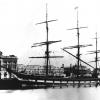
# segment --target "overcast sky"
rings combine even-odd
[[[29,60],[28,57],[33,56],[39,56],[44,54],[45,46],[41,47],[34,48],[30,48],[33,43],[42,42],[46,40],[46,35],[45,24],[41,25],[34,25],[39,22],[45,21],[46,5],[47,2],[48,4],[48,20],[54,19],[58,20],[49,24],[49,40],[63,40],[61,41],[63,42],[50,45],[50,50],[54,51],[53,55],[64,55],[65,57],[59,61],[60,60],[52,60],[53,64],[57,64],[62,65],[60,64],[65,63],[65,65],[67,65],[71,63],[71,61],[75,61],[75,59],[68,54],[61,50],[61,48],[73,45],[77,45],[77,34],[75,30],[71,31],[68,31],[67,29],[76,27],[76,16],[77,13],[75,9],[74,9],[77,5],[79,8],[79,26],[85,26],[89,28],[80,30],[80,44],[93,44],[93,46],[91,47],[83,48],[82,47],[81,52],[83,55],[86,54],[86,51],[93,50],[95,50],[95,40],[91,39],[95,37],[95,33],[97,32],[99,37],[100,37],[100,11],[99,0],[0,0],[0,49],[3,53],[4,55],[8,55],[12,54],[16,55],[19,59],[19,63],[27,64],[30,63],[34,64],[38,64],[39,60],[33,59],[35,60]],[[87,55],[81,57],[83,58],[82,59],[88,60],[86,61],[94,60],[95,55]],[[77,50],[73,49],[75,50],[70,50],[70,52],[74,53],[76,56]],[[100,48],[99,43],[100,40],[98,40],[98,49]]]

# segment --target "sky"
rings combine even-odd
[[[91,50],[95,50],[95,40],[92,38],[95,38],[95,33],[97,32],[98,33],[98,37],[100,37],[100,11],[99,0],[0,0],[0,37],[1,35],[0,42],[0,49],[3,53],[3,55],[10,55],[15,54],[18,58],[18,63],[27,64],[41,64],[45,63],[43,59],[43,61],[39,59],[30,59],[27,57],[36,56],[44,56],[45,46],[41,47],[33,48],[30,47],[34,44],[32,43],[37,43],[42,42],[46,40],[46,33],[45,24],[40,25],[36,25],[36,23],[40,22],[45,21],[46,11],[46,2],[48,5],[48,20],[57,19],[57,21],[55,22],[49,23],[49,40],[63,40],[61,41],[63,42],[50,45],[50,51],[54,52],[50,55],[61,55],[65,57],[61,59],[51,59],[51,63],[55,65],[60,66],[64,63],[66,66],[76,62],[75,58],[74,58],[65,52],[61,50],[61,48],[70,46],[77,45],[77,32],[76,30],[68,31],[67,29],[73,28],[76,27],[77,23],[76,18],[77,13],[75,9],[73,9],[77,6],[79,7],[78,12],[79,10],[79,26],[82,27],[87,27],[89,28],[80,30],[80,44],[93,44],[93,46],[91,47],[82,48],[81,51],[82,55],[81,58],[87,62],[92,60],[93,61],[95,57],[95,55],[86,55],[87,51]],[[72,50],[68,50],[75,55],[76,55],[77,51],[76,49]],[[100,47],[100,45],[99,38],[98,41],[98,51]],[[94,66],[94,63],[91,64]]]

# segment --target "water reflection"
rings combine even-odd
[[[85,87],[80,88],[76,88],[68,87],[70,88],[65,88],[61,89],[57,88],[59,89],[43,89],[31,90],[27,90],[19,91],[21,90],[13,91],[5,91],[1,90],[0,93],[0,97],[4,100],[10,99],[11,100],[19,100],[17,99],[22,100],[20,99],[25,100],[99,100],[100,98],[100,93],[99,95],[100,91],[100,87],[94,88],[96,87],[84,88]]]

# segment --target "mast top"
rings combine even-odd
[[[58,21],[56,20],[58,19],[54,20],[48,20],[48,13],[47,2],[46,5],[46,21],[40,22],[41,23],[36,23],[36,25],[46,23],[47,28],[48,26],[48,22]]]
[[[75,9],[76,11],[77,9],[77,29],[79,25],[78,14],[78,8],[80,7],[76,6]]]
[[[79,10],[78,12],[79,7],[77,6],[73,9],[77,10],[77,27],[76,28],[66,29],[68,30],[72,30],[77,29],[78,30],[84,28],[89,28],[87,27],[79,27],[79,19],[78,14],[79,16]],[[79,34],[79,33],[78,32],[78,34]]]

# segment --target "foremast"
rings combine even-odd
[[[46,6],[46,21],[38,23],[36,25],[40,24],[44,24],[45,22],[46,26],[46,35],[47,33],[46,38],[46,42],[37,43],[33,44],[32,48],[33,47],[42,46],[42,45],[46,45],[46,47],[45,56],[39,57],[28,57],[31,58],[45,58],[46,60],[46,76],[48,76],[49,60],[49,58],[62,58],[64,56],[50,56],[49,45],[53,43],[60,42],[61,42],[61,40],[55,41],[49,41],[49,33],[48,35],[49,31],[48,24],[49,22],[58,21],[56,20],[48,20],[48,15],[47,11],[48,13],[47,9],[48,11],[47,7],[47,3]]]

